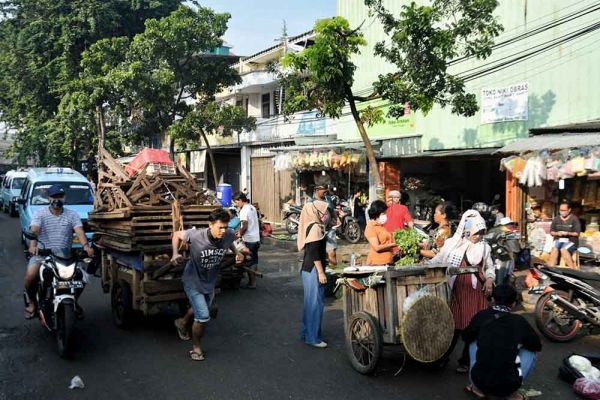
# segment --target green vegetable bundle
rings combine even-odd
[[[419,243],[422,239],[420,235],[413,229],[407,229],[401,230],[396,230],[393,235],[395,242],[403,255],[401,259],[396,262],[396,266],[403,266],[416,264],[418,262],[419,254]]]

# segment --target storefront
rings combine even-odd
[[[493,154],[498,148],[483,148],[420,152],[381,159],[380,168],[384,181],[386,194],[391,190],[401,190],[407,194],[407,204],[414,218],[422,220],[432,220],[433,213],[435,206],[443,200],[452,202],[456,205],[459,213],[471,208],[475,203],[482,202],[490,206],[495,203],[503,212],[504,196],[504,174],[499,170],[498,165],[501,157]],[[495,195],[500,195],[500,199],[494,200]]]
[[[579,256],[585,258],[600,259],[600,233],[598,227],[600,216],[600,133],[561,133],[539,135],[517,141],[498,151],[507,156],[501,160],[501,168],[507,172],[506,184],[507,209],[509,216],[521,223],[522,231],[526,234],[534,256],[547,262],[552,246],[552,238],[550,234],[550,227],[553,218],[557,216],[560,203],[564,201],[569,202],[574,214],[579,217],[583,230],[578,244],[592,250],[592,254]]]

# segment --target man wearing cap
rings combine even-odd
[[[388,205],[388,208],[386,212],[387,218],[387,222],[383,225],[388,232],[392,233],[399,229],[405,229],[406,224],[411,229],[414,225],[413,220],[407,207],[400,202],[401,198],[401,193],[396,190],[392,190],[388,195],[391,201]]]
[[[25,297],[26,301],[25,318],[30,319],[34,317],[37,305],[35,298],[35,294],[37,287],[39,271],[43,258],[37,255],[38,248],[47,249],[63,249],[72,247],[73,235],[73,230],[87,253],[91,258],[94,254],[93,249],[89,246],[80,217],[77,212],[64,208],[65,192],[61,185],[55,184],[48,189],[49,207],[38,210],[33,214],[30,230],[36,234],[39,239],[30,241],[29,252],[31,256],[25,276]]]

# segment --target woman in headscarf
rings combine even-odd
[[[476,210],[469,210],[463,214],[461,221],[453,237],[448,239],[439,253],[432,259],[430,263],[442,263],[452,267],[470,268],[474,267],[478,269],[477,274],[465,274],[451,277],[448,282],[451,288],[451,302],[450,307],[453,314],[455,325],[455,335],[450,349],[447,354],[451,354],[462,331],[466,328],[475,314],[488,307],[488,299],[491,295],[495,278],[495,271],[491,256],[491,247],[482,240],[486,230],[486,222]],[[457,372],[462,373],[468,372],[469,358],[468,349],[465,345]]]
[[[325,271],[327,258],[325,229],[329,221],[328,202],[316,200],[305,204],[300,214],[297,241],[299,251],[304,250],[302,269],[301,273],[304,290],[304,306],[301,337],[305,343],[318,348],[324,348],[328,346],[321,338],[321,325],[324,307],[324,286],[327,281]]]
[[[365,230],[365,237],[368,241],[370,250],[367,257],[367,265],[389,265],[393,264],[394,255],[393,251],[396,246],[391,233],[386,230],[384,226],[387,221],[387,217],[386,212],[388,208],[384,202],[380,200],[376,200],[371,205],[368,211],[369,221]]]

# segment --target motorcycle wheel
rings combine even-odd
[[[352,220],[347,223],[344,235],[347,241],[353,244],[355,244],[359,242],[361,237],[361,230],[359,225],[356,221]]]
[[[582,325],[580,321],[571,317],[561,308],[557,305],[552,306],[552,295],[558,295],[564,299],[568,299],[568,294],[563,291],[556,290],[545,294],[540,297],[536,304],[535,313],[535,319],[536,325],[542,334],[552,341],[557,342],[567,342],[576,338]]]
[[[291,213],[286,220],[285,224],[287,232],[292,235],[297,233],[298,231],[298,224],[293,221],[292,220],[292,219],[299,220],[299,214],[295,213]]]
[[[74,304],[62,304],[57,308],[56,321],[56,334],[58,353],[61,358],[68,358],[72,352],[72,341],[75,322],[74,309]]]

